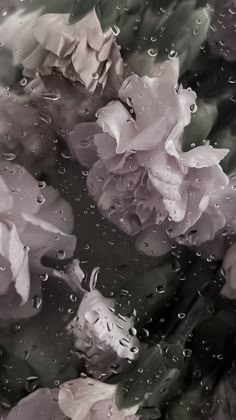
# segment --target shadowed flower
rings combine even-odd
[[[7,416],[5,420],[32,420],[37,418],[39,420],[52,420],[50,419],[59,420],[64,420],[68,419],[63,413],[60,409],[58,403],[58,390],[56,389],[43,388],[36,391],[30,395],[20,401],[10,412]]]
[[[94,269],[90,281],[90,291],[88,292],[84,289],[80,288],[84,294],[78,310],[77,315],[69,324],[67,328],[73,335],[75,339],[75,346],[82,354],[86,361],[88,373],[96,378],[104,378],[110,375],[115,371],[118,372],[125,368],[127,361],[131,361],[137,359],[139,355],[140,344],[138,339],[129,332],[132,330],[133,322],[132,318],[125,317],[116,315],[114,309],[114,299],[104,298],[100,292],[95,288],[96,284],[96,278],[98,274],[98,269]],[[81,270],[76,262],[74,264],[74,275],[77,271],[77,287],[81,279]],[[69,284],[76,284],[76,280],[72,280]]]
[[[60,198],[58,192],[51,187],[47,187],[45,183],[38,183],[22,166],[1,162],[0,167],[0,180],[1,198],[0,212],[1,216],[0,231],[0,319],[12,319],[31,316],[36,313],[39,308],[40,296],[40,276],[48,275],[50,270],[42,265],[41,260],[44,256],[56,259],[62,259],[71,257],[74,251],[76,240],[74,236],[70,235],[73,228],[73,217],[70,205]],[[33,299],[32,292],[35,288],[38,289],[37,302]],[[33,284],[31,285],[31,272],[33,276]]]
[[[54,134],[55,136],[51,123],[51,118],[47,111],[44,108],[41,113],[33,103],[29,95],[17,95],[7,90],[0,86],[0,134],[1,138],[0,143],[0,149],[3,154],[3,157],[7,160],[12,160],[17,157],[17,158],[22,160],[27,154],[27,165],[29,159],[32,160],[45,153],[48,157],[53,144]],[[50,155],[51,162],[55,163],[51,152]]]
[[[225,272],[226,276],[226,282],[222,290],[222,294],[226,296],[230,299],[235,299],[236,297],[236,244],[235,242],[228,250],[225,255],[223,262],[223,268]]]
[[[51,75],[55,69],[59,70],[65,77],[74,82],[79,81],[83,83],[87,89],[93,92],[99,84],[104,89],[107,83],[117,89],[120,85],[120,79],[123,69],[121,56],[113,34],[110,29],[103,33],[94,8],[84,18],[72,25],[68,24],[69,14],[46,14],[38,18],[33,28],[33,36],[37,42],[37,45],[23,62],[25,76],[34,78],[39,73],[42,75]]]
[[[236,8],[236,0],[228,0],[224,1],[220,0],[216,0],[216,4],[215,17],[210,28],[208,38],[208,42],[213,53],[217,55],[222,56],[227,61],[231,62],[236,60],[236,26],[235,22]]]
[[[158,228],[162,225],[162,235],[186,244],[195,245],[213,238],[216,232],[225,225],[225,217],[214,204],[228,183],[228,178],[223,172],[219,164],[229,150],[224,149],[215,149],[207,143],[183,153],[181,140],[184,128],[190,123],[191,115],[196,109],[196,95],[193,91],[177,86],[178,71],[176,71],[176,64],[169,60],[170,71],[166,71],[168,64],[162,65],[159,77],[154,78],[131,76],[124,82],[119,92],[119,99],[98,110],[98,125],[103,129],[99,131],[96,125],[82,125],[77,127],[77,137],[73,134],[74,143],[69,141],[81,163],[86,152],[91,169],[87,179],[88,190],[97,203],[102,214],[131,236],[147,229]],[[159,254],[158,250],[153,250],[153,254]],[[148,252],[143,245],[142,250]],[[147,243],[150,239],[144,238]],[[157,249],[158,244],[155,238]]]
[[[116,389],[116,385],[110,385],[88,378],[81,378],[65,383],[60,387],[59,396],[59,405],[62,411],[72,420],[99,420],[108,418],[112,420],[138,420],[138,418],[135,414],[138,408],[138,406],[123,410],[119,410],[116,406],[114,400],[114,396]]]

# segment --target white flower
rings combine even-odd
[[[133,319],[116,315],[114,309],[114,299],[104,298],[100,292],[95,287],[98,270],[94,269],[90,281],[90,291],[86,292],[83,288],[84,295],[78,310],[77,315],[69,324],[67,328],[74,335],[75,341],[75,347],[82,353],[86,360],[89,372],[94,377],[105,377],[112,373],[112,369],[121,370],[127,360],[133,360],[137,358],[139,354],[140,343],[137,338],[131,335],[130,331],[133,325]]]
[[[45,183],[38,183],[21,165],[0,162],[0,189],[1,193],[0,216],[0,319],[8,319],[31,316],[36,312],[33,304],[29,304],[26,312],[24,306],[28,302],[35,288],[40,292],[40,277],[51,270],[42,265],[41,260],[44,255],[50,258],[70,258],[73,254],[76,242],[76,238],[70,234],[73,228],[73,215],[69,204],[59,197],[58,192],[51,187],[47,187]],[[33,278],[38,283],[31,285],[31,274],[38,274]]]

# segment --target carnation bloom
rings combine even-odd
[[[182,243],[197,244],[214,238],[215,233],[225,225],[225,219],[220,209],[215,207],[216,200],[228,184],[228,178],[223,172],[219,164],[229,150],[224,149],[215,149],[207,143],[183,153],[181,142],[184,127],[190,123],[192,113],[196,108],[196,95],[193,91],[176,86],[178,75],[175,70],[175,81],[172,74],[177,64],[170,61],[171,71],[166,71],[167,65],[161,67],[166,70],[155,78],[132,76],[125,80],[119,92],[119,99],[98,110],[98,126],[86,124],[78,126],[69,139],[70,144],[81,163],[86,155],[90,169],[87,181],[88,190],[98,205],[101,212],[120,228],[132,236],[141,232],[147,233],[147,229],[158,229],[162,225],[162,236],[167,236]],[[159,231],[155,242],[158,249]],[[158,254],[159,250],[153,250],[153,254]],[[150,238],[145,238],[147,244]]]
[[[227,61],[231,62],[236,60],[236,27],[235,23],[236,7],[236,0],[228,0],[224,1],[220,0],[217,0],[215,8],[215,17],[210,28],[208,38],[208,42],[213,53],[217,55],[222,56]]]
[[[103,378],[110,375],[115,371],[117,372],[124,368],[127,360],[131,361],[136,359],[139,355],[140,343],[138,339],[129,332],[133,326],[133,319],[115,315],[114,310],[114,299],[104,298],[100,292],[95,288],[98,269],[94,269],[90,281],[90,291],[86,293],[86,290],[81,288],[84,295],[78,309],[77,315],[69,324],[67,328],[73,335],[75,339],[75,346],[82,354],[85,358],[89,374],[96,378]],[[78,269],[78,263],[74,262],[74,273],[77,273],[77,286],[81,277],[81,270]],[[71,280],[75,286],[76,281]]]
[[[40,276],[48,275],[50,270],[42,265],[41,260],[44,256],[57,259],[68,258],[73,255],[76,241],[75,237],[70,234],[73,228],[73,217],[70,205],[60,198],[58,192],[51,187],[47,187],[44,182],[38,183],[21,165],[0,162],[0,176],[1,202],[0,211],[1,215],[0,232],[0,258],[1,262],[0,279],[0,319],[12,319],[31,316],[39,309],[38,304],[34,305],[34,297],[32,293],[36,288],[38,293],[35,298],[40,299]],[[33,280],[31,285],[32,276]]]
[[[116,389],[116,385],[110,385],[88,378],[78,378],[80,379],[70,381],[61,385],[59,393],[59,405],[62,411],[72,420],[99,420],[108,418],[112,420],[137,420],[138,418],[135,414],[138,408],[138,405],[129,409],[121,410],[118,409],[114,401],[114,396]]]
[[[108,81],[115,89],[120,86],[120,78],[122,75],[122,61],[118,47],[111,29],[108,29],[104,34],[94,9],[85,16],[85,17],[74,24],[69,25],[69,14],[46,14],[38,18],[33,28],[33,37],[36,41],[37,45],[23,61],[24,73],[26,76],[34,78],[38,72],[42,75],[51,75],[55,69],[58,69],[65,77],[74,82],[79,81],[83,83],[87,89],[93,92],[99,83],[104,89]]]

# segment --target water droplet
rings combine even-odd
[[[189,358],[192,356],[192,350],[190,349],[184,349],[183,352],[184,357]]]
[[[24,77],[20,80],[19,84],[23,87],[27,85],[28,81],[26,77]]]
[[[130,352],[134,353],[132,354],[137,354],[139,352],[139,348],[135,346],[130,348]]]
[[[40,275],[40,279],[44,282],[46,282],[48,279],[49,278],[48,273],[45,273]]]
[[[41,112],[39,114],[39,119],[49,125],[51,125],[52,121],[52,120],[51,116],[48,115]]]
[[[71,159],[72,157],[70,153],[71,152],[66,151],[65,152],[61,152],[61,156],[65,159]]]
[[[45,197],[41,194],[40,193],[37,197],[37,201],[40,205],[41,204],[45,203]]]
[[[171,50],[168,54],[168,58],[171,59],[172,59],[176,58],[177,54],[178,53],[174,50]]]
[[[47,100],[58,101],[56,100],[60,99],[61,95],[60,91],[57,89],[53,90],[50,90],[43,92],[41,96],[42,96],[42,98]]]
[[[40,181],[38,182],[38,186],[40,189],[44,189],[46,186],[47,185],[45,181]]]
[[[76,302],[78,298],[77,297],[75,294],[71,294],[70,296],[70,300],[73,302]]]
[[[119,342],[122,346],[127,347],[131,344],[130,343],[129,339],[125,338],[123,338],[119,340]]]
[[[120,30],[118,26],[114,24],[114,25],[111,26],[111,30],[115,37],[119,35],[120,34]]]
[[[32,305],[34,309],[39,309],[41,307],[42,303],[42,298],[39,296],[34,296],[32,299]]]
[[[156,288],[156,292],[159,294],[161,294],[165,293],[166,287],[165,285],[158,285]]]
[[[92,73],[92,78],[96,80],[100,79],[99,78],[99,74],[97,72],[93,72],[95,73]]]
[[[152,57],[154,57],[158,55],[158,50],[156,48],[152,48],[148,50],[148,54]]]
[[[66,255],[66,253],[64,249],[58,249],[56,252],[56,258],[61,260],[65,259]]]
[[[64,167],[61,167],[56,171],[61,175],[65,174],[66,170]]]
[[[3,156],[4,159],[8,161],[13,161],[16,157],[17,156],[13,153],[4,153]]]

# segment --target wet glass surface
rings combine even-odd
[[[236,124],[236,0],[42,0],[0,0],[0,364],[0,420],[236,420],[236,244]]]

